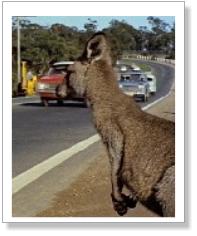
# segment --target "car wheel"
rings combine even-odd
[[[44,98],[41,98],[42,105],[44,105],[46,107],[49,105],[48,100]]]

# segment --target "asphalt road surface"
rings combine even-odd
[[[75,144],[76,143],[89,137],[96,133],[96,132],[91,122],[91,115],[89,109],[85,107],[83,103],[69,102],[65,102],[63,106],[59,106],[55,103],[53,103],[48,107],[42,107],[38,98],[18,98],[13,100],[12,125],[12,173],[14,177],[55,154]],[[154,101],[167,94],[173,82],[174,76],[174,68],[166,65],[158,64],[151,62],[145,62],[151,66],[152,70],[156,76],[158,81],[157,87],[158,91],[155,95],[151,97],[147,103],[139,103],[142,107]]]

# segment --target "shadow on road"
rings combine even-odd
[[[44,106],[41,102],[30,102],[26,103],[20,104],[20,106],[31,107],[41,107],[45,108],[54,107],[67,107],[82,108],[87,108],[87,105],[85,103],[79,102],[74,102],[64,103],[60,105],[61,104],[53,103],[49,103],[49,105],[48,106]]]

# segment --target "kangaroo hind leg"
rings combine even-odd
[[[132,199],[128,196],[125,196],[122,192],[123,186],[123,182],[121,173],[122,163],[123,165],[124,151],[124,144],[123,135],[118,131],[114,129],[112,138],[110,141],[112,142],[108,142],[108,151],[110,159],[111,165],[111,175],[112,189],[112,193],[111,195],[114,208],[120,216],[121,215],[125,215],[127,211],[127,207],[135,207],[136,201],[134,205],[133,201],[131,204]]]

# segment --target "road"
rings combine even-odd
[[[14,177],[55,154],[75,144],[76,143],[89,137],[96,133],[96,132],[91,122],[91,115],[89,109],[85,107],[83,103],[69,102],[65,103],[62,107],[52,103],[49,107],[42,107],[38,98],[18,98],[13,100],[12,127],[13,127],[12,140],[12,168],[12,173]],[[150,65],[158,80],[158,91],[156,95],[151,97],[147,103],[139,103],[141,107],[144,106],[167,94],[173,82],[174,74],[174,69],[166,65],[163,65],[150,62],[145,62]]]
[[[29,175],[31,182],[12,195],[12,212],[13,216],[117,216],[112,206],[110,196],[111,189],[109,163],[105,150],[100,142],[96,142],[85,150],[78,153],[45,173],[36,179],[32,180],[33,176]],[[48,107],[42,107],[37,97],[31,98],[21,98],[13,99],[13,174],[14,180],[17,179],[17,183],[21,184],[17,177],[24,182],[24,171],[28,172],[31,167],[31,173],[35,174],[32,167],[39,163],[48,162],[50,156],[68,148],[76,143],[89,137],[96,133],[91,121],[91,115],[89,109],[85,107],[83,103],[67,102],[61,107],[53,103]],[[153,101],[167,94],[172,86],[174,75],[174,68],[164,65],[149,63],[158,78],[158,93],[150,99],[148,103],[139,103],[140,106],[144,106]],[[136,208],[128,212],[125,216],[156,216],[155,213],[151,212],[139,203]],[[163,113],[161,109],[161,102],[158,104],[161,116],[166,115],[173,114],[174,109],[174,105],[171,101],[166,105],[162,105]],[[159,115],[157,105],[155,105],[151,108],[156,110],[155,114]]]

